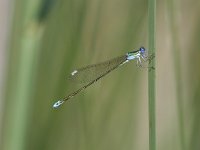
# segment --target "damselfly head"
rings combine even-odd
[[[144,47],[140,47],[139,51],[140,51],[141,54],[144,54],[146,50],[145,49]]]
[[[140,53],[143,57],[147,57],[148,53],[147,55],[147,51],[144,47],[140,47],[139,51]]]

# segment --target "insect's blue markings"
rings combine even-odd
[[[65,102],[62,100],[60,100],[58,101],[55,103],[54,102],[53,108],[57,108]]]

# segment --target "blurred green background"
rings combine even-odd
[[[67,95],[66,91],[70,89],[66,76],[75,68],[99,62],[122,55],[131,50],[144,46],[148,49],[148,32],[147,28],[148,20],[148,0],[143,0],[28,0],[0,0],[0,108],[0,150],[7,150],[93,150],[148,150],[148,83],[147,78],[148,70],[137,68],[134,61],[119,68],[72,99],[56,110],[52,108],[53,103]],[[200,150],[200,101],[200,73],[199,68],[200,58],[200,14],[199,10],[200,0],[158,0],[157,5],[157,19],[156,34],[157,38],[156,69],[156,111],[157,149],[162,150]]]

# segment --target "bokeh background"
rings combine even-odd
[[[148,70],[137,68],[135,62],[131,62],[117,69],[98,82],[91,86],[55,111],[52,107],[53,103],[66,95],[71,86],[67,80],[67,75],[76,68],[110,59],[123,54],[144,45],[148,50],[148,0],[143,0],[28,0],[0,0],[0,150],[128,150],[148,150],[148,83],[147,78]],[[199,51],[200,47],[200,0],[157,0],[156,48],[156,110],[157,150],[200,150],[200,145],[200,73],[199,69],[200,55]]]

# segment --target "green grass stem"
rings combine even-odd
[[[10,53],[14,54],[13,53],[18,50],[19,58],[15,61],[11,60],[14,66],[15,64],[17,69],[13,74],[13,69],[11,65],[10,77],[16,82],[10,83],[9,87],[13,87],[10,91],[9,98],[10,104],[8,108],[10,111],[7,117],[9,121],[8,125],[6,127],[7,132],[5,132],[5,142],[4,148],[8,150],[21,150],[26,149],[26,133],[27,125],[29,118],[28,119],[30,105],[30,101],[32,97],[33,91],[33,86],[35,78],[35,72],[37,64],[38,54],[39,54],[38,47],[40,45],[40,41],[43,31],[41,27],[34,18],[35,15],[38,11],[38,4],[35,0],[34,2],[30,2],[25,4],[21,9],[17,7],[15,11],[16,11],[16,15],[21,14],[22,16],[19,21],[14,23],[18,24],[18,29],[14,25],[13,28],[14,32],[13,36],[12,41],[17,43],[18,45],[14,45],[10,47],[11,49]],[[23,31],[19,30],[23,26]]]
[[[156,150],[156,116],[155,109],[156,111],[155,104],[156,99],[155,90],[156,90],[155,83],[155,69],[151,69],[149,69],[148,78],[148,86],[149,104],[149,150]],[[149,42],[149,52],[150,56],[151,54],[155,56],[155,55],[156,47],[156,26],[155,28],[156,22],[156,0],[149,0],[148,3],[148,30],[149,34],[148,38]],[[155,68],[155,57],[154,58],[149,64],[149,67],[151,68],[151,67]]]

